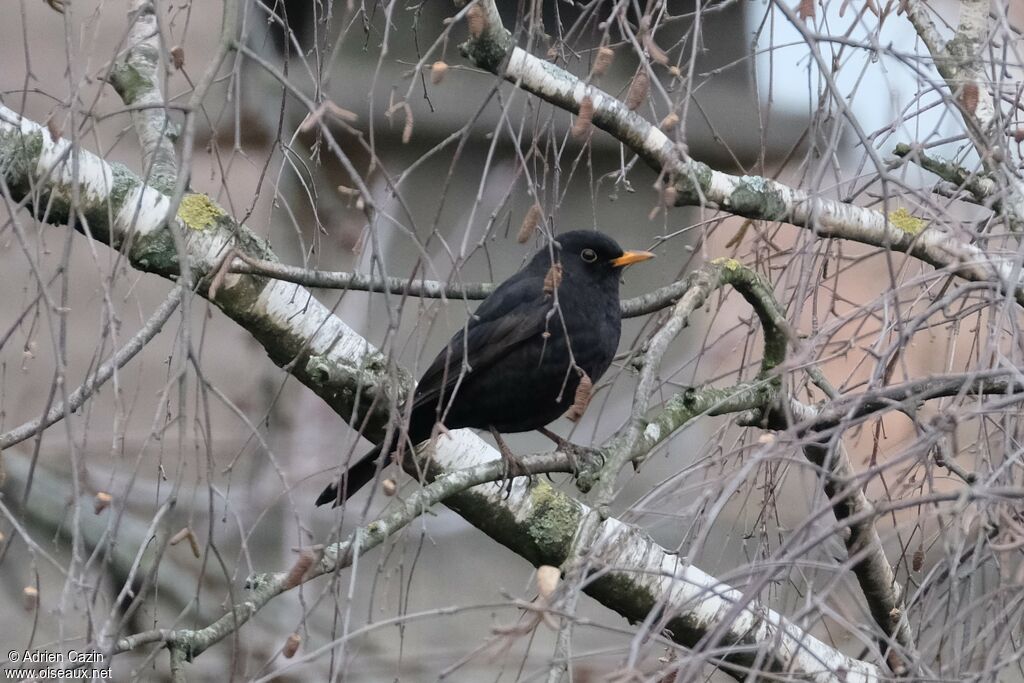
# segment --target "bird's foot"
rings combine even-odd
[[[580,491],[586,493],[591,489],[605,463],[604,453],[602,449],[575,444],[544,428],[537,430],[555,443],[559,451],[565,453],[568,458],[577,487]]]
[[[523,466],[521,460],[511,450],[505,442],[497,430],[491,427],[490,431],[496,442],[504,465],[504,472],[503,487],[506,492],[506,498],[510,496],[514,479],[521,476],[530,476],[532,485],[532,478]]]

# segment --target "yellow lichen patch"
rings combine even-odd
[[[888,214],[889,222],[897,228],[902,231],[912,235],[917,235],[927,227],[928,223],[923,219],[917,217],[902,207]]]
[[[536,485],[531,489],[530,493],[532,501],[536,506],[541,506],[547,504],[557,493],[553,487],[543,479],[539,479]]]
[[[719,257],[711,261],[712,265],[723,267],[731,271],[736,271],[743,267],[739,261],[733,258]]]
[[[210,198],[203,194],[185,194],[180,204],[177,215],[179,219],[183,221],[188,228],[195,230],[204,230],[216,224],[217,220],[225,214]]]

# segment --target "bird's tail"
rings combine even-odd
[[[315,504],[319,506],[331,503],[334,508],[343,504],[360,489],[374,479],[378,470],[377,461],[383,450],[382,446],[377,446],[348,468],[339,480],[328,485],[317,498]]]

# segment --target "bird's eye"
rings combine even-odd
[[[584,248],[581,253],[581,257],[585,262],[592,263],[597,260],[597,255],[595,251],[589,248]]]

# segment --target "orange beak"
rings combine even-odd
[[[616,267],[623,267],[650,259],[655,257],[655,254],[645,251],[626,251],[623,255],[611,261],[611,264]]]

